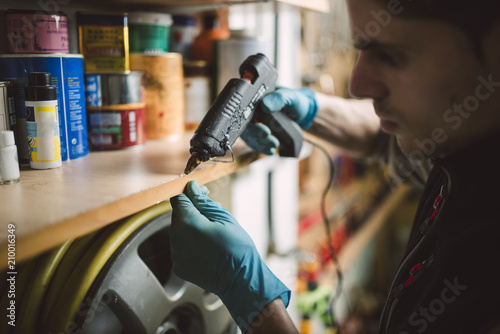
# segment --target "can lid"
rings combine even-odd
[[[0,147],[4,147],[8,146],[15,145],[14,133],[10,130],[4,130],[0,131]]]
[[[196,25],[196,19],[193,17],[185,15],[174,15],[173,18],[173,23],[177,25],[194,26]]]
[[[48,72],[29,72],[28,75],[28,84],[25,88],[25,99],[28,101],[39,101],[56,100],[57,96],[56,86],[51,84],[51,74]]]
[[[83,55],[81,54],[76,54],[56,53],[52,53],[50,54],[0,54],[0,58],[11,58],[15,59],[22,58],[57,58],[61,59],[66,58],[79,58],[83,59]]]
[[[128,13],[110,12],[92,12],[80,11],[76,13],[77,17],[78,25],[86,25],[109,26],[128,26]]]
[[[68,15],[63,12],[59,11],[43,11],[43,12],[39,10],[19,9],[8,9],[6,13],[6,15],[13,14],[27,14],[25,15],[33,14],[37,16],[38,17],[41,15],[48,15],[52,16],[57,15],[63,17],[68,17],[66,16]]]
[[[210,68],[207,61],[199,60],[195,60],[197,61],[184,61],[183,63],[183,67],[184,75],[187,76],[209,76],[210,72]]]
[[[164,25],[168,26],[172,25],[173,20],[171,15],[166,13],[143,12],[133,12],[129,14],[129,23],[141,24]]]
[[[48,72],[32,72],[28,73],[28,84],[31,86],[50,86],[51,84],[51,74]]]

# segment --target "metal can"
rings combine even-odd
[[[120,73],[85,73],[86,82],[88,127],[90,149],[95,151],[100,150],[115,150],[139,145],[145,143],[145,104],[143,96],[142,72],[136,71],[129,71]]]
[[[229,79],[239,76],[238,70],[241,63],[249,56],[257,53],[261,53],[267,56],[270,60],[274,59],[274,45],[271,40],[263,37],[256,37],[245,31],[235,30],[231,30],[231,37],[228,39],[214,41],[215,55],[216,55],[215,64],[215,96],[223,89]]]
[[[10,81],[13,85],[13,94],[14,98],[18,133],[16,139],[20,138],[17,144],[20,162],[24,165],[29,164],[29,146],[27,140],[27,130],[24,88],[28,81],[28,72],[47,72],[51,73],[53,83],[57,88],[57,93],[61,156],[63,161],[76,159],[88,155],[88,146],[83,65],[83,57],[79,54],[5,54],[0,56],[0,79]]]
[[[9,51],[13,53],[68,53],[69,49],[68,36],[67,15],[61,12],[51,12],[28,10],[8,10],[6,14],[7,32],[7,36],[9,47]]]
[[[128,20],[127,13],[106,13],[84,12],[77,12],[78,21],[79,47],[80,53],[84,55],[85,59],[85,71],[92,72],[106,72],[108,71],[117,72],[129,71],[129,39]]]
[[[183,63],[184,73],[185,97],[185,126],[187,130],[192,130],[196,129],[208,110],[211,104],[211,92],[212,88],[210,70],[208,63],[205,61],[187,61]]]
[[[0,131],[5,130],[10,130],[15,131],[16,119],[14,103],[14,97],[12,91],[12,84],[8,81],[0,81]]]
[[[129,14],[129,28],[130,52],[139,52],[149,54],[161,54],[168,51],[170,32],[170,28],[172,24],[172,18],[170,14],[154,12],[133,12]]]
[[[184,90],[182,60],[181,54],[177,53],[166,53],[161,55],[131,54],[131,68],[135,70],[144,72],[145,99],[146,107],[146,127],[145,129],[147,138],[152,139],[163,138],[184,133]]]

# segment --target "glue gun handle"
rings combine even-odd
[[[255,114],[255,120],[264,124],[270,128],[271,132],[280,142],[279,151],[279,155],[285,157],[298,157],[302,146],[303,136],[301,128],[291,119],[282,112],[276,112],[270,113],[264,112],[258,109]]]

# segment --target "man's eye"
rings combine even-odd
[[[392,66],[399,66],[403,64],[404,58],[400,53],[384,51],[380,50],[377,53],[377,58],[383,63]]]

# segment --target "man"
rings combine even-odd
[[[495,153],[500,140],[500,3],[486,0],[471,1],[467,0],[347,0],[355,45],[360,51],[349,83],[352,96],[373,100],[373,108],[364,101],[351,101],[325,97],[306,89],[277,91],[262,100],[263,108],[271,112],[285,107],[302,127],[360,156],[377,157],[390,164],[397,180],[426,184],[415,219],[405,255],[391,285],[380,321],[380,333],[500,333],[500,288],[496,266],[500,253],[500,219],[498,211],[500,180]],[[285,309],[291,294],[262,262],[249,238],[230,214],[207,197],[203,189],[190,182],[185,193],[173,198],[172,251],[175,273],[220,296],[244,333],[297,333]],[[245,140],[252,146],[271,153],[276,142],[261,125],[245,132]]]

